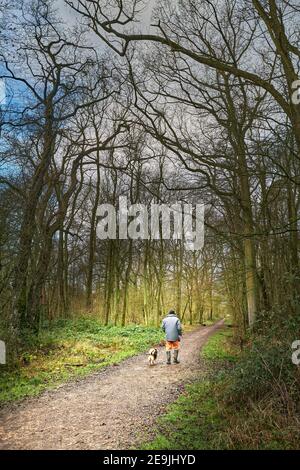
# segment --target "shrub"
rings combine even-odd
[[[230,401],[242,404],[246,401],[258,401],[269,395],[278,397],[279,405],[283,407],[285,411],[289,411],[293,407],[297,407],[300,402],[298,395],[300,380],[299,367],[293,364],[291,358],[292,353],[291,344],[297,338],[299,329],[299,319],[291,319],[283,325],[274,324],[268,330],[261,328],[260,334],[252,339],[250,343],[241,356],[238,362],[227,378],[227,388],[226,399]]]

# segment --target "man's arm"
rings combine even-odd
[[[163,319],[161,326],[162,329],[165,333],[165,322]]]
[[[177,324],[177,328],[179,336],[182,336],[182,328],[180,320],[178,318]]]

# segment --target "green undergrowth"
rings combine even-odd
[[[25,333],[23,338],[25,346],[20,356],[19,367],[11,371],[0,370],[0,405],[26,397],[37,395],[43,390],[50,389],[69,380],[85,376],[104,367],[121,361],[145,350],[151,345],[158,344],[163,338],[163,334],[159,328],[131,325],[125,327],[115,326],[104,326],[95,319],[78,318],[80,319],[66,319],[57,321],[47,328],[43,328],[37,337],[29,332]]]

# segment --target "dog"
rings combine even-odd
[[[153,366],[155,363],[156,358],[157,360],[158,350],[155,348],[151,348],[148,353],[148,361],[150,366]]]

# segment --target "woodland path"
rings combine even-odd
[[[166,406],[174,401],[183,390],[185,384],[196,379],[201,367],[199,360],[199,350],[216,330],[223,327],[224,321],[222,320],[212,326],[199,328],[183,336],[179,365],[166,366],[164,348],[160,346],[157,364],[152,367],[148,367],[146,354],[138,355],[124,361],[116,366],[112,366],[79,380],[62,385],[54,390],[46,392],[36,398],[27,399],[18,404],[4,407],[0,412],[0,449],[127,449],[138,444],[151,436],[157,417],[165,411]]]

